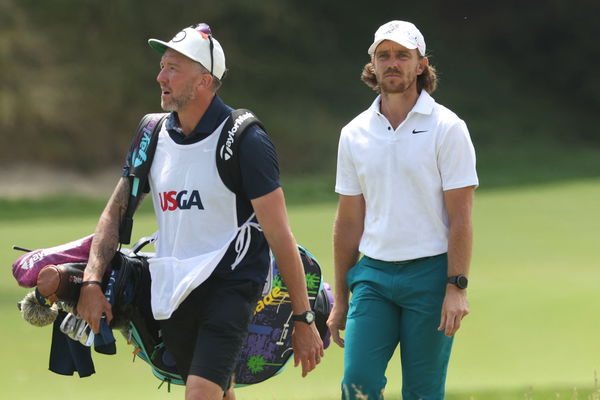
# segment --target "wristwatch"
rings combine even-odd
[[[301,314],[296,314],[291,316],[293,321],[298,321],[303,322],[310,325],[311,324],[315,321],[315,314],[314,312],[309,310]]]
[[[458,275],[454,276],[450,276],[447,281],[448,283],[456,285],[458,288],[462,289],[466,289],[468,286],[468,279],[466,276],[462,275]]]

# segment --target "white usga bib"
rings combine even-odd
[[[196,143],[184,145],[176,144],[170,137],[163,124],[159,135],[157,148],[149,175],[149,180],[158,226],[158,238],[156,244],[156,257],[148,260],[152,279],[151,296],[152,309],[155,319],[167,319],[192,290],[208,278],[224,255],[230,244],[242,227],[238,228],[238,221],[236,207],[236,195],[227,188],[220,178],[215,161],[217,144],[224,121],[210,136]]]

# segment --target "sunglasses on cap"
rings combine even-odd
[[[194,29],[203,33],[206,34],[209,41],[210,57],[211,59],[210,74],[213,75],[214,56],[213,55],[214,46],[212,37],[212,33],[211,29],[209,25],[205,23],[198,23],[190,26],[190,28]]]

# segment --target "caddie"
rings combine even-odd
[[[186,382],[186,399],[209,399],[234,398],[231,382],[236,360],[269,268],[269,247],[273,253],[291,298],[295,322],[292,335],[295,365],[302,364],[302,377],[313,370],[323,355],[323,344],[315,325],[307,294],[304,271],[295,240],[288,223],[283,192],[279,182],[278,162],[274,146],[265,132],[255,124],[247,129],[237,148],[241,174],[241,189],[235,193],[225,186],[216,168],[217,143],[221,130],[232,111],[216,93],[226,72],[225,55],[222,47],[206,24],[197,24],[183,29],[167,42],[150,38],[149,45],[161,55],[157,79],[161,92],[161,108],[170,113],[161,128],[149,176],[149,184],[158,226],[156,257],[149,260],[152,280],[151,300],[154,317],[160,321],[164,341],[174,356],[178,370]],[[119,227],[126,209],[131,189],[129,173],[137,155],[129,152],[123,173],[98,222],[84,276],[77,311],[97,333],[102,316],[111,321],[112,313],[99,284],[119,242]]]

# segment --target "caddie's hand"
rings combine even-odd
[[[112,308],[105,296],[100,286],[95,284],[89,284],[81,287],[79,299],[76,308],[76,312],[79,316],[87,321],[90,327],[95,334],[100,333],[100,321],[103,315],[106,315],[108,324],[113,320]]]
[[[294,328],[292,334],[292,346],[294,354],[294,366],[297,367],[301,362],[302,366],[302,377],[305,377],[308,373],[316,368],[324,354],[324,349],[322,340],[314,323],[310,324],[310,325],[303,322],[296,321],[294,324]]]
[[[461,325],[461,321],[469,312],[469,304],[467,298],[465,289],[460,289],[452,284],[447,284],[446,293],[442,307],[441,320],[439,328],[438,326],[438,331],[445,331],[445,336],[452,337],[457,332]]]
[[[340,335],[340,331],[345,330],[348,307],[347,305],[340,305],[336,302],[334,304],[327,321],[327,325],[330,330],[332,340],[339,346],[343,348],[345,344],[344,339]]]

